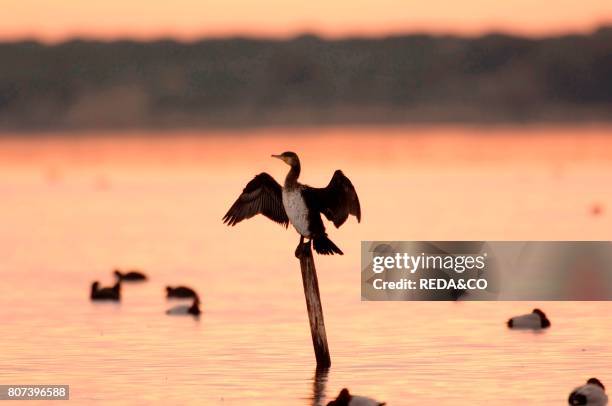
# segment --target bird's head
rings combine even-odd
[[[601,381],[596,378],[590,378],[587,382],[587,384],[595,385],[600,387],[601,389],[605,390],[605,388]]]
[[[280,159],[292,167],[299,164],[299,159],[296,153],[292,152],[283,152],[282,154],[278,155],[272,155],[273,158],[277,158]]]
[[[336,399],[328,403],[327,406],[337,406],[348,405],[351,401],[352,397],[349,392],[347,388],[343,388]]]
[[[196,296],[193,303],[188,310],[189,313],[197,316],[200,315],[201,311],[199,306],[200,304],[199,298]]]

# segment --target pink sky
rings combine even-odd
[[[2,0],[3,20],[0,26],[0,39],[36,37],[50,42],[76,36],[111,38],[123,37],[148,38],[167,36],[188,39],[199,37],[238,34],[250,34],[262,36],[286,36],[307,31],[329,36],[340,36],[352,34],[380,35],[388,33],[419,31],[470,34],[476,34],[492,30],[499,30],[532,35],[543,35],[569,31],[589,31],[600,24],[612,21],[612,0],[508,0],[504,1],[482,0],[334,0],[305,1],[301,0],[186,0],[161,1],[151,0],[111,0],[97,1],[75,0]]]

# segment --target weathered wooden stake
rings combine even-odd
[[[317,363],[317,367],[327,368],[331,366],[331,362],[327,340],[324,322],[317,275],[310,243],[303,243],[298,256],[300,262],[304,291],[309,319],[311,333],[315,355]]]

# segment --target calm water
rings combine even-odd
[[[390,128],[307,130],[264,130],[227,134],[108,134],[92,134],[81,137],[0,137],[0,253],[1,384],[70,384],[72,404],[165,404],[308,405],[333,398],[342,387],[398,405],[528,404],[563,405],[571,388],[594,375],[612,387],[612,305],[605,303],[386,303],[360,302],[360,240],[529,239],[612,239],[612,140],[609,128],[563,128],[456,129]],[[329,229],[331,237],[346,253],[344,257],[316,257],[333,367],[316,375],[297,260],[292,256],[298,236],[261,217],[227,229],[220,219],[252,175],[264,170],[281,180],[288,168],[269,155],[292,149],[301,155],[304,182],[323,186],[339,167],[353,180],[362,200],[363,220],[359,225],[352,219],[340,229]],[[96,279],[110,285],[112,267],[140,267],[150,275],[149,283],[124,286],[122,304],[92,304],[88,299],[89,284]],[[165,284],[190,284],[202,292],[204,313],[200,319],[166,317],[163,311],[174,304],[163,297]],[[548,312],[554,327],[542,333],[507,331],[504,320],[538,305]],[[604,208],[600,216],[591,215],[593,204]]]

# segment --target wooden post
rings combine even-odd
[[[300,262],[304,291],[309,319],[311,333],[315,355],[317,363],[317,367],[324,368],[330,368],[331,362],[327,340],[319,291],[318,280],[310,243],[303,243],[298,256]]]

